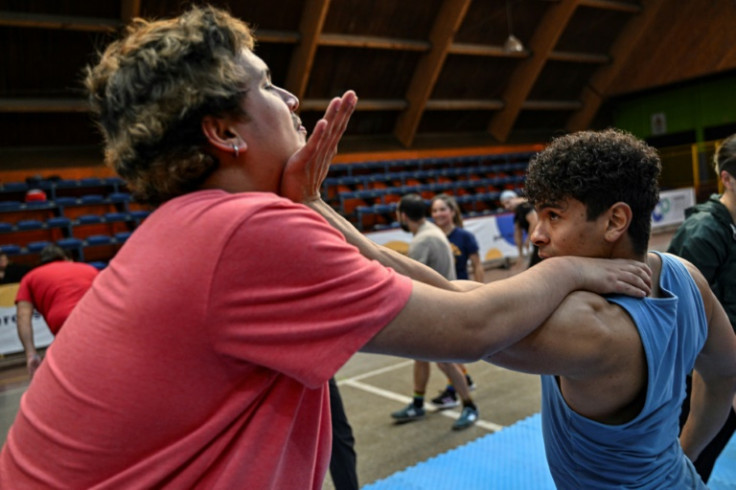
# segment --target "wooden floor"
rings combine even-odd
[[[452,419],[460,414],[458,410],[429,413],[424,420],[396,426],[389,415],[409,402],[412,388],[412,361],[407,359],[358,353],[336,375],[347,414],[355,433],[359,480],[361,484],[368,484],[509,425],[538,412],[540,401],[539,380],[537,376],[513,372],[482,362],[470,364],[467,368],[478,386],[473,395],[480,412],[480,420],[475,426],[460,432],[451,430]],[[28,381],[22,358],[3,359],[0,365],[0,443],[4,441],[18,408],[20,399],[27,386]],[[440,371],[433,365],[427,394],[432,396],[443,388],[446,380]],[[513,267],[486,270],[486,282],[503,279],[516,273],[520,270]],[[652,235],[650,249],[665,250],[672,235],[670,231]],[[328,475],[323,487],[325,490],[334,488]]]

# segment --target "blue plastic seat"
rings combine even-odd
[[[109,212],[104,214],[104,220],[107,222],[126,221],[130,220],[131,216],[127,213],[121,212]]]
[[[132,234],[132,232],[128,231],[122,231],[124,232],[119,232],[114,235],[115,240],[119,243],[124,243]]]
[[[63,207],[68,206],[73,206],[78,204],[78,199],[74,197],[68,196],[63,196],[55,198],[55,203],[59,206]]]
[[[53,185],[58,189],[59,188],[75,188],[79,187],[79,181],[75,179],[63,179],[58,181]]]
[[[150,211],[146,210],[134,210],[129,213],[134,219],[142,221],[150,215]]]
[[[13,225],[10,223],[4,222],[0,222],[0,232],[12,232],[13,230]]]
[[[78,224],[82,225],[89,224],[98,224],[103,222],[103,218],[99,215],[93,214],[85,214],[77,218]]]
[[[86,238],[86,244],[89,246],[108,245],[113,242],[112,237],[108,235],[97,234],[99,235],[91,235]]]
[[[66,227],[70,226],[71,222],[70,218],[64,217],[51,217],[46,222],[46,227]]]
[[[16,225],[18,230],[33,230],[42,229],[44,225],[41,221],[33,219],[26,220],[22,220],[18,221]]]
[[[83,245],[83,241],[81,239],[74,237],[70,237],[66,238],[62,238],[55,243],[60,247],[66,249],[70,249],[79,248]]]
[[[0,190],[6,192],[24,192],[28,190],[28,185],[24,182],[7,182],[0,187]]]
[[[100,204],[104,202],[105,200],[103,196],[98,194],[88,194],[81,197],[81,203],[84,204]]]
[[[50,242],[46,241],[34,241],[36,242],[31,242],[27,244],[28,253],[29,252],[34,253],[38,253],[43,250],[46,246],[50,244]]]
[[[99,270],[103,270],[106,266],[107,268],[107,263],[106,263],[102,261],[93,261],[88,263],[97,269]]]
[[[129,193],[121,192],[115,192],[108,195],[108,200],[113,203],[123,203],[132,201],[132,197]]]
[[[21,209],[21,202],[17,201],[0,201],[0,211],[16,211],[20,209]]]
[[[82,187],[95,187],[104,186],[105,184],[103,180],[103,179],[95,177],[89,177],[87,178],[83,178],[79,180],[79,185]]]
[[[22,252],[22,248],[18,245],[14,244],[6,244],[4,245],[0,245],[0,252],[10,255],[19,254]]]

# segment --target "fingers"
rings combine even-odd
[[[641,262],[627,261],[622,261],[623,264],[627,264],[618,272],[618,285],[617,289],[623,294],[640,297],[648,296],[651,292],[652,285],[650,268],[645,264]]]

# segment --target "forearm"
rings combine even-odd
[[[474,280],[480,283],[485,283],[485,277],[483,265],[478,254],[473,254],[475,255],[471,255],[471,263],[473,267],[473,276]]]
[[[330,206],[320,199],[310,201],[305,204],[325,218],[331,226],[343,234],[347,241],[358,248],[361,254],[367,258],[380,262],[381,264],[413,279],[440,288],[450,290],[459,290],[458,285],[452,283],[430,268],[397,252],[377,244],[360,233],[357,229]]]
[[[33,309],[32,305],[19,304],[17,307],[17,312],[16,316],[17,322],[17,330],[20,341],[23,346],[27,358],[37,355],[35,347],[32,325],[32,317]]]
[[[686,455],[693,461],[697,459],[705,446],[713,439],[725,422],[732,405],[736,383],[732,377],[725,377],[715,381],[711,381],[706,384],[696,371],[693,375],[693,381],[689,416],[680,436],[680,442]]]

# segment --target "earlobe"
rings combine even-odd
[[[609,208],[609,215],[607,223],[607,228],[605,232],[605,237],[608,241],[615,242],[626,233],[631,222],[632,218],[632,211],[629,205],[623,202],[617,202]]]
[[[724,188],[728,189],[733,187],[734,185],[734,179],[732,175],[728,172],[726,170],[722,170],[720,173],[721,182],[723,183]]]
[[[245,152],[246,146],[244,142],[231,127],[228,121],[224,119],[211,116],[205,116],[202,120],[201,126],[204,134],[211,145],[217,149],[226,153],[233,154],[237,158],[241,152]]]

